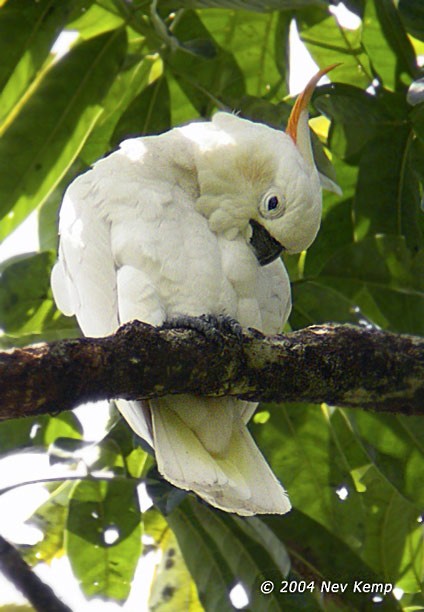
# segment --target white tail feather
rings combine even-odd
[[[120,412],[135,433],[142,438],[147,441],[148,444],[153,447],[152,427],[148,402],[142,402],[121,400],[117,400],[116,404]]]
[[[192,396],[180,396],[171,398],[166,397],[152,402],[152,417],[154,442],[159,472],[169,481],[179,488],[193,491],[212,505],[223,510],[243,515],[271,513],[282,514],[290,510],[291,506],[286,492],[274,475],[256,445],[239,413],[237,400],[226,398],[196,398]],[[213,451],[207,447],[204,440],[211,440],[214,429]],[[222,419],[224,409],[227,417]],[[207,416],[207,420],[202,418],[202,413]],[[197,427],[193,425],[193,421],[197,421]]]

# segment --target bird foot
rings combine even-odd
[[[186,315],[182,315],[171,318],[163,323],[162,328],[167,329],[177,328],[184,329],[189,329],[197,331],[205,336],[209,340],[215,341],[222,340],[222,336],[233,336],[238,342],[242,342],[243,332],[242,326],[233,318],[227,315],[217,315],[205,314],[197,317]]]

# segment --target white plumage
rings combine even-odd
[[[318,231],[321,212],[321,191],[304,124],[311,87],[297,105],[297,138],[226,113],[217,113],[210,122],[198,122],[155,136],[124,141],[119,150],[96,163],[93,168],[75,180],[67,190],[61,210],[59,259],[52,272],[52,287],[58,307],[67,315],[75,314],[85,336],[102,336],[114,332],[121,323],[137,319],[156,325],[179,315],[225,314],[238,320],[242,326],[252,326],[269,335],[280,332],[289,314],[291,306],[289,278],[278,254],[280,244],[292,253],[308,247]],[[160,473],[175,486],[193,491],[217,508],[243,515],[287,512],[291,507],[286,493],[272,472],[245,426],[257,405],[228,398],[209,398],[184,395],[161,398],[143,403],[119,401],[118,407],[133,429],[154,447]]]

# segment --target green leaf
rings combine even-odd
[[[44,417],[32,417],[25,419],[13,419],[0,422],[0,454],[2,455],[14,450],[18,450],[33,445],[32,434],[39,425],[40,420],[44,419]]]
[[[424,41],[424,6],[421,0],[400,0],[398,6],[399,13],[405,27],[409,33],[419,40]]]
[[[77,440],[81,440],[83,432],[82,427],[76,416],[71,412],[66,412],[53,417],[54,416],[49,417],[45,427],[42,429],[43,443],[45,446],[49,446],[60,438],[64,438]]]
[[[395,91],[405,89],[405,85],[409,83],[411,79],[416,77],[418,73],[414,51],[405,31],[398,12],[392,0],[367,0],[364,11],[363,24],[362,42],[371,60],[373,69],[385,88]]]
[[[381,581],[394,583],[403,580],[416,590],[423,573],[423,566],[417,571],[417,537],[419,508],[405,498],[389,480],[384,470],[378,469],[371,441],[368,453],[361,438],[346,418],[346,411],[300,404],[292,406],[268,406],[270,417],[265,425],[254,425],[253,430],[278,477],[282,479],[290,495],[294,508],[299,509],[321,525],[345,545],[328,545],[329,557],[326,561],[317,550],[323,550],[324,545],[306,534],[300,523],[299,528],[304,534],[301,540],[304,548],[304,560],[299,567],[309,560],[315,565],[315,554],[322,558],[315,568],[325,576],[327,572],[337,581],[344,579],[333,575],[344,571],[345,565],[353,564],[346,571],[346,579],[356,578],[358,570],[362,577],[374,571]],[[364,566],[359,570],[355,555],[361,557]],[[415,543],[406,553],[405,542]],[[347,495],[344,500],[338,495],[343,489]],[[348,556],[343,550],[345,546],[352,550]],[[330,538],[322,532],[323,542]],[[383,417],[379,426],[384,427]],[[398,470],[404,469],[398,463]],[[287,518],[290,525],[290,514]]]
[[[199,115],[195,107],[192,103],[189,98],[181,88],[177,80],[175,79],[170,71],[166,71],[166,76],[170,90],[171,106],[171,121],[172,125],[181,125],[192,121],[196,117]]]
[[[163,520],[164,526],[159,542],[157,540],[157,545],[162,554],[159,564],[156,569],[150,591],[149,604],[149,609],[159,612],[173,612],[176,610],[183,610],[187,612],[202,612],[203,608],[200,603],[198,597],[196,587],[187,569],[176,539],[174,535]]]
[[[423,430],[422,418],[416,417],[405,417],[401,415],[381,415],[368,412],[348,413],[353,426],[363,440],[366,447],[372,450],[373,461],[392,483],[400,493],[412,502],[416,504],[418,508],[424,504],[424,493],[417,481],[422,477],[422,465],[424,457],[424,446],[422,442]]]
[[[51,342],[65,338],[74,338],[81,337],[81,333],[77,324],[76,320],[73,316],[68,322],[65,318],[62,321],[63,324],[57,326],[57,328],[45,329],[41,332],[35,333],[24,333],[22,334],[18,332],[9,334],[0,333],[0,345],[1,349],[6,350],[18,347],[23,347],[41,342]]]
[[[125,33],[119,29],[78,45],[58,63],[51,68],[3,136],[0,142],[0,170],[2,178],[0,185],[0,216],[8,216],[2,222],[1,239],[9,234],[31,211],[45,200],[58,183],[77,155],[102,112],[101,101],[121,64],[125,50]]]
[[[413,127],[416,134],[420,140],[424,143],[424,103],[421,103],[412,110],[410,115]],[[424,90],[421,94],[423,97],[423,102],[424,102]],[[423,172],[423,168],[420,168],[421,173]]]
[[[145,480],[146,484],[147,492],[156,507],[167,517],[176,507],[178,507],[188,494],[188,492],[184,490],[175,487],[165,480],[161,476],[158,472],[156,467],[152,467],[148,472]]]
[[[139,479],[147,472],[154,460],[149,454],[143,451],[141,447],[136,447],[126,458],[126,467],[130,476],[134,478]]]
[[[424,323],[422,315],[424,304],[424,288],[422,271],[424,263],[422,252],[412,257],[402,237],[379,235],[344,247],[334,252],[321,271],[318,281],[338,291],[358,306],[364,315],[380,326],[402,333],[422,334],[424,330]]]
[[[50,286],[50,271],[56,255],[51,252],[44,252],[33,255],[26,255],[9,260],[3,264],[0,279],[0,325],[6,332],[21,335],[38,333],[54,329],[72,329],[71,320],[67,320],[57,310],[52,297]]]
[[[277,104],[272,103],[266,99],[260,98],[254,96],[244,95],[239,100],[235,109],[240,112],[241,116],[250,120],[264,123],[276,129],[282,129],[286,124],[290,114],[291,106],[284,102]]]
[[[131,583],[141,551],[141,517],[139,512],[136,491],[136,483],[128,480],[115,479],[111,481],[93,481],[87,480],[79,482],[73,490],[70,499],[66,535],[66,550],[74,572],[81,585],[83,591],[87,597],[100,596],[122,602],[127,598],[131,587]]]
[[[341,292],[325,283],[325,280],[317,279],[318,280],[295,281],[292,286],[292,295],[293,305],[292,312],[290,316],[290,322],[292,329],[297,329],[305,327],[309,325],[330,322],[344,322],[358,323],[358,314],[355,310],[356,303]]]
[[[319,272],[324,264],[334,253],[338,249],[353,242],[353,229],[352,214],[353,196],[355,191],[357,178],[357,168],[344,163],[333,156],[333,161],[338,182],[343,186],[343,199],[341,200],[339,195],[324,193],[323,204],[323,218],[320,230],[316,239],[307,252],[304,265],[303,276],[307,278],[315,277]]]
[[[161,72],[161,61],[155,54],[148,55],[145,39],[137,35],[127,28],[128,38],[128,46],[126,59],[107,93],[104,97],[102,103],[104,111],[89,136],[79,157],[88,165],[96,161],[112,148],[117,143],[112,139],[117,124],[132,102],[147,85],[154,72]]]
[[[332,64],[342,62],[330,77],[332,80],[358,86],[366,87],[372,82],[372,77],[369,60],[361,44],[361,29],[349,30],[340,26],[335,17],[323,9],[308,9],[297,14],[296,19],[300,37],[315,61],[322,68]],[[292,66],[295,71],[296,66]]]
[[[144,533],[152,538],[155,546],[160,545],[160,543],[165,536],[166,532],[169,528],[169,527],[163,515],[155,507],[151,507],[145,512],[143,516],[144,526]]]
[[[352,538],[358,536],[360,529],[359,520],[360,498],[352,494],[343,505],[335,491],[346,482],[347,474],[343,458],[331,437],[331,431],[329,427],[329,416],[326,409],[304,404],[286,405],[266,407],[270,410],[270,418],[265,425],[257,425],[251,429],[264,450],[271,465],[289,493],[294,507],[300,508],[311,517],[317,520],[329,530],[342,539],[350,533]]]
[[[234,585],[240,582],[245,589],[249,598],[251,609],[272,610],[291,610],[302,609],[293,605],[293,597],[285,598],[276,590],[265,598],[260,591],[260,585],[263,580],[272,579],[278,586],[289,568],[287,555],[284,547],[258,518],[248,520],[211,509],[190,496],[166,518],[176,536],[188,568],[196,583],[200,600],[206,610],[229,610],[233,609],[229,599],[229,593]],[[309,593],[304,593],[298,599],[303,603],[313,604]],[[209,588],[212,583],[214,588]]]
[[[194,8],[223,8],[227,9],[257,11],[261,13],[276,10],[289,10],[300,9],[304,7],[313,5],[318,6],[327,6],[327,0],[267,0],[265,4],[262,0],[179,0],[171,2],[162,2],[165,6],[169,5],[174,11],[177,7]]]
[[[191,40],[202,39],[210,40],[215,46],[217,53],[213,59],[208,59],[188,53],[180,47],[168,53],[165,59],[166,69],[171,71],[173,76],[199,114],[203,116],[209,116],[213,108],[225,104],[231,105],[231,100],[237,99],[245,93],[245,87],[244,76],[233,56],[219,47],[198,16],[193,11],[186,11],[177,23],[173,33],[181,43],[186,43]]]
[[[86,2],[83,3],[86,5],[80,13],[76,15],[74,19],[67,24],[67,29],[74,31],[78,31],[80,37],[84,40],[88,40],[106,32],[110,32],[119,28],[125,24],[124,19],[117,9],[116,4],[113,0],[101,0],[101,3],[97,2],[88,7]]]
[[[424,220],[420,207],[420,199],[419,178],[415,170],[413,154],[413,136],[408,125],[404,126],[387,126],[377,130],[376,137],[368,143],[361,157],[356,195],[354,204],[355,234],[357,239],[361,239],[368,235],[379,234],[393,234],[405,237],[408,246],[414,252],[424,245]]]
[[[265,522],[278,538],[287,543],[287,548],[293,559],[293,579],[298,583],[302,580],[314,585],[315,591],[321,594],[325,610],[369,610],[373,609],[370,595],[354,593],[355,579],[372,584],[381,583],[381,576],[370,568],[365,562],[361,560],[357,550],[353,550],[319,522],[312,519],[298,509],[293,509],[283,521],[276,517],[266,517]],[[322,582],[334,584],[348,584],[342,599],[330,592],[327,596],[320,586]],[[392,595],[388,595],[383,603],[379,604],[383,610],[402,610],[401,606]],[[334,608],[329,607],[333,602]]]
[[[59,485],[50,485],[51,493],[49,499],[39,507],[27,521],[28,524],[41,530],[44,535],[43,539],[26,550],[24,556],[25,560],[31,565],[35,565],[41,562],[50,563],[54,558],[62,555],[64,546],[64,536],[67,518],[70,496],[75,485],[73,482],[64,482]]]
[[[279,12],[275,35],[275,44],[274,53],[276,66],[280,74],[284,80],[286,91],[289,92],[289,77],[287,69],[290,59],[290,29],[292,18],[292,13],[288,12]]]
[[[67,412],[56,417],[52,417],[45,415],[40,415],[23,419],[13,419],[0,422],[0,454],[5,454],[13,450],[17,451],[34,447],[39,451],[40,447],[45,448],[54,440],[60,436],[65,436],[76,438],[81,438],[82,434],[81,426],[76,416],[72,412]]]
[[[387,581],[398,584],[402,588],[410,592],[418,591],[424,576],[424,568],[422,562],[422,546],[420,540],[423,528],[419,522],[420,507],[406,499],[399,486],[405,466],[402,462],[386,462],[379,460],[378,448],[382,440],[391,440],[393,454],[398,457],[406,440],[396,440],[391,431],[395,418],[386,415],[372,423],[369,432],[375,440],[361,438],[362,431],[358,424],[365,417],[366,423],[368,415],[357,411],[337,411],[331,422],[333,436],[344,455],[352,477],[363,504],[363,545],[360,556]]]
[[[272,97],[278,102],[289,92],[285,86],[285,67],[284,60],[288,54],[287,50],[289,26],[291,17],[291,13],[272,13],[256,14],[245,11],[234,11],[215,10],[201,12],[201,20],[217,45],[231,55],[243,73],[247,94],[258,97]],[[254,39],[256,44],[251,44]]]
[[[0,55],[2,59],[0,65],[0,126],[13,109],[14,105],[20,100],[35,77],[50,53],[50,49],[65,23],[72,3],[68,0],[58,3],[53,0],[42,0],[35,2],[28,0],[10,0],[0,9]]]
[[[354,161],[367,143],[375,136],[378,126],[386,126],[389,118],[379,104],[376,97],[355,86],[337,83],[330,86],[320,87],[314,97],[314,104],[319,111],[330,118],[332,122],[329,140],[331,151],[343,159]]]
[[[169,87],[166,78],[159,78],[148,86],[137,96],[133,100],[121,117],[113,133],[112,142],[115,146],[125,138],[140,136],[158,134],[171,128]]]

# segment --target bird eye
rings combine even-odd
[[[267,207],[269,211],[274,210],[276,209],[279,203],[278,197],[274,195],[275,196],[270,196],[267,201]]]
[[[275,218],[280,216],[283,214],[285,201],[284,197],[280,194],[273,192],[269,192],[263,197],[260,208],[260,213],[263,217],[268,218]]]

